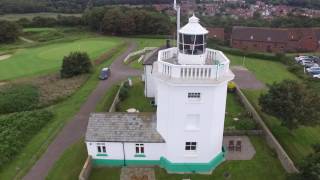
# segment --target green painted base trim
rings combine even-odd
[[[161,162],[160,166],[165,169],[169,172],[180,172],[201,173],[210,172],[213,170],[225,160],[224,152],[221,152],[213,159],[208,163],[173,163],[163,157],[161,157],[160,162]]]
[[[109,155],[107,154],[98,154],[95,156],[100,156],[107,157]]]
[[[134,155],[134,157],[146,157],[146,155],[144,154],[138,154]]]
[[[146,165],[157,165],[165,169],[169,172],[176,173],[180,172],[199,173],[205,173],[210,172],[213,170],[225,160],[225,150],[222,150],[218,155],[209,162],[207,163],[173,163],[168,160],[164,157],[161,157],[160,160],[125,160],[127,161],[122,160],[100,159],[93,159],[92,162],[94,166],[115,166]]]

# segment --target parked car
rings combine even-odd
[[[109,78],[111,74],[111,69],[109,68],[103,68],[100,73],[99,79],[101,80],[105,80]]]
[[[312,76],[314,77],[312,78],[320,78],[320,74],[316,74]]]
[[[317,56],[309,56],[310,60],[311,58],[313,62],[318,63],[320,62],[320,58]]]
[[[304,59],[309,59],[309,56],[297,56],[294,58],[296,62],[299,62]]]
[[[312,68],[307,68],[306,70],[309,74],[313,75],[320,74],[320,67],[310,67]]]
[[[315,67],[319,67],[319,65],[318,64],[311,61],[312,62],[306,61],[308,62],[304,62],[304,66],[307,68]]]

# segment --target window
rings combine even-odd
[[[186,142],[185,149],[187,151],[196,151],[197,149],[197,142]]]
[[[136,144],[136,154],[144,154],[144,144]]]
[[[185,125],[185,130],[190,131],[195,131],[200,129],[200,114],[188,114],[186,118]]]
[[[104,154],[108,152],[106,152],[106,147],[104,143],[97,143],[97,152],[102,154],[103,152]]]
[[[202,94],[198,92],[192,93],[189,92],[188,94],[188,98],[191,99],[200,99],[201,95]]]

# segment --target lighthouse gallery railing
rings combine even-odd
[[[217,80],[229,71],[229,66],[230,62],[228,58],[220,51],[209,49],[207,47],[205,56],[206,60],[206,65],[183,65],[172,63],[172,59],[177,59],[178,54],[178,50],[174,47],[175,48],[171,48],[159,51],[158,58],[158,72],[161,74],[170,78],[194,79],[213,79]]]

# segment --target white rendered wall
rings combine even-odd
[[[143,143],[144,145],[144,153],[145,157],[135,157],[136,152],[135,149],[135,144],[137,143],[125,143],[125,152],[126,160],[160,160],[160,157],[163,156],[164,151],[165,147],[165,143]]]
[[[158,90],[157,91],[158,100],[157,117],[157,128],[160,134],[162,135],[166,142],[166,152],[165,157],[170,161],[176,163],[206,163],[213,159],[217,155],[221,152],[224,126],[225,109],[227,92],[227,82],[223,83],[218,86],[214,86],[202,84],[197,86],[188,85],[182,86],[174,86],[160,80],[158,80],[157,83]],[[199,130],[186,130],[186,120],[188,114],[200,114],[199,123]],[[185,142],[197,142],[197,152],[191,154],[185,151]],[[199,102],[193,101],[194,102],[188,100],[188,92],[201,92],[201,99]]]
[[[145,65],[144,68],[144,74],[145,88],[144,92],[146,97],[152,98],[155,97],[155,93],[156,89],[154,81],[154,78],[152,76],[152,66],[150,65]]]
[[[145,145],[144,146],[145,153],[145,157],[135,157],[136,152],[135,149],[135,144],[137,143],[124,143],[125,155],[125,159],[128,160],[160,160],[160,157],[164,155],[165,149],[165,143],[141,143]],[[93,159],[105,159],[120,160],[124,160],[123,145],[121,142],[98,142],[99,143],[104,143],[106,147],[107,153],[105,153],[109,156],[97,156],[98,152],[97,151],[97,142],[91,142],[86,142],[87,149],[88,151],[88,155],[92,156]]]
[[[124,158],[123,155],[123,147],[122,143],[118,142],[105,142],[106,149],[107,153],[105,153],[109,156],[95,156],[98,154],[97,149],[97,143],[105,143],[103,142],[86,142],[87,149],[88,151],[88,155],[92,156],[93,159],[109,159],[120,160]]]

